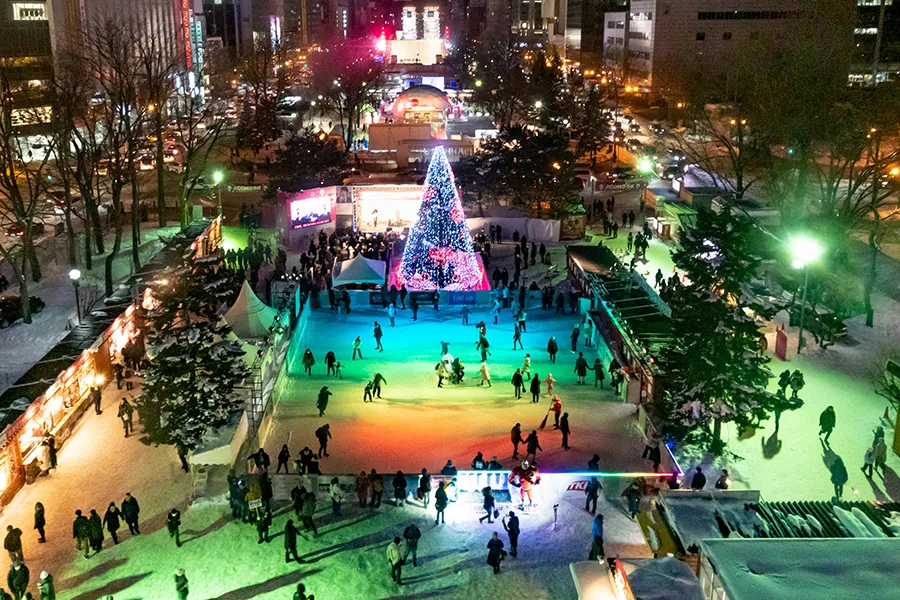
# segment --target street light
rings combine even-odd
[[[807,293],[809,277],[809,269],[806,267],[811,263],[817,261],[823,253],[823,249],[819,243],[812,239],[807,237],[799,237],[791,240],[791,244],[792,264],[795,269],[802,269],[804,273],[804,279],[801,300],[801,305],[797,353],[800,354],[804,345],[804,338],[803,336]]]
[[[541,109],[542,105],[542,101],[539,100],[535,102],[534,105],[536,109]]]
[[[79,325],[82,323],[82,317],[80,304],[79,289],[79,280],[81,276],[80,270],[76,269],[72,269],[69,273],[70,280],[71,280],[74,288],[75,294],[77,314]]]
[[[223,179],[223,173],[220,169],[213,172],[213,180],[216,188],[217,196],[217,202],[218,216],[221,220],[223,214],[223,210],[221,198],[220,185]]]

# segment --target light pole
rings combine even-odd
[[[213,172],[213,181],[215,185],[216,189],[217,197],[217,203],[218,217],[221,219],[223,212],[221,197],[220,184],[223,179],[223,173],[220,169]]]
[[[797,269],[802,269],[804,273],[804,278],[802,290],[797,353],[800,354],[804,345],[804,336],[803,338],[805,316],[806,302],[809,278],[809,271],[808,267],[809,263],[817,261],[823,252],[823,250],[819,243],[807,237],[800,237],[791,240],[791,253],[793,257],[793,267]]]
[[[79,280],[81,276],[80,270],[76,269],[72,269],[69,273],[70,281],[71,279],[75,292],[76,306],[79,326],[82,322],[82,317],[80,304],[79,287]]]

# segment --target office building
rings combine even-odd
[[[871,86],[873,82],[881,83],[892,81],[900,77],[900,3],[896,3],[892,0],[857,0],[857,17],[854,29],[854,39],[849,80],[850,86]]]

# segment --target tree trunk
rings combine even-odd
[[[129,160],[132,197],[131,225],[132,241],[132,260],[135,272],[141,267],[140,254],[140,246],[141,242],[140,229],[141,206],[139,202],[139,198],[137,180],[137,174],[134,164],[133,157]]]
[[[30,266],[32,280],[36,283],[40,282],[42,277],[42,272],[41,267],[36,255],[33,239],[29,239],[24,248],[26,257]]]
[[[90,194],[83,194],[85,203],[86,218],[85,227],[85,234],[89,241],[93,234],[94,242],[96,246],[98,254],[102,255],[105,251],[102,224],[99,212],[98,203],[99,195],[96,199],[92,193]]]
[[[65,220],[67,239],[67,255],[69,267],[75,267],[77,263],[77,244],[72,222],[70,206],[70,202],[68,200],[65,216]]]
[[[88,220],[85,224],[84,240],[85,270],[92,270],[92,249],[91,244],[92,240],[90,223]]]
[[[720,418],[716,418],[714,421],[713,434],[713,438],[710,447],[710,452],[714,454],[720,454],[722,450],[722,442],[721,438],[722,422]]]
[[[122,230],[121,215],[121,199],[117,202],[113,201],[113,207],[114,213],[113,218],[113,222],[115,230],[115,236],[112,249],[105,259],[105,265],[104,269],[105,279],[105,295],[110,296],[113,292],[113,263],[119,252],[121,247]]]
[[[164,165],[163,156],[163,137],[162,114],[162,107],[160,106],[156,110],[155,127],[155,133],[157,137],[156,146],[157,198],[158,222],[159,227],[162,228],[166,225],[164,184],[164,176],[163,169]]]
[[[864,284],[864,299],[866,318],[866,327],[874,327],[874,309],[872,303],[872,293],[876,282],[878,251],[876,240],[875,228],[878,223],[878,214],[875,210],[875,223],[869,235],[870,264],[866,276]]]
[[[26,324],[32,324],[32,317],[30,307],[30,297],[28,289],[28,282],[24,268],[19,272],[15,272],[17,269],[13,266],[14,274],[15,274],[19,284],[19,289],[20,303],[23,316],[23,322]]]

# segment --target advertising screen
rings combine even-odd
[[[334,211],[336,195],[336,188],[329,187],[288,194],[288,210],[289,228],[295,230],[329,223],[334,220]]]

